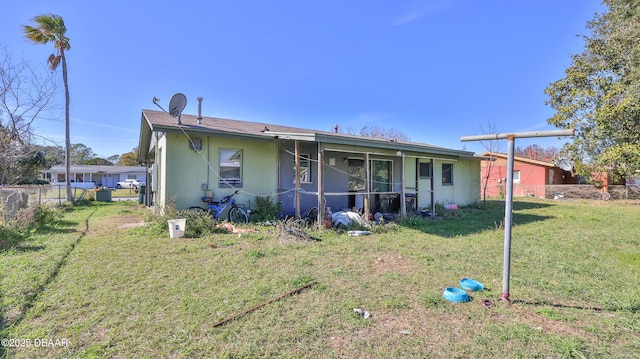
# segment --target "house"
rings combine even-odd
[[[104,186],[115,189],[117,182],[127,179],[136,179],[142,181],[146,178],[146,168],[143,166],[117,166],[95,165],[71,165],[70,170],[70,180],[72,187],[87,188],[100,187]],[[66,183],[66,169],[64,165],[56,165],[47,170],[43,171],[43,178],[48,180],[53,184],[62,184]]]
[[[513,196],[532,196],[542,198],[546,198],[546,185],[577,184],[576,177],[572,176],[571,171],[562,168],[548,160],[539,159],[535,159],[519,156],[514,156],[513,191]],[[480,155],[485,158],[481,164],[482,192],[486,183],[486,197],[503,197],[505,194],[505,189],[507,174],[507,154],[492,152],[487,152]]]
[[[162,111],[142,110],[138,162],[148,167],[146,203],[161,209],[169,203],[180,209],[198,205],[202,206],[201,197],[211,193],[216,200],[239,189],[238,203],[252,210],[257,196],[267,196],[281,204],[282,215],[298,215],[315,206],[319,207],[320,217],[326,206],[334,211],[355,208],[367,215],[374,212],[403,212],[415,209],[431,209],[436,203],[465,205],[479,201],[480,179],[480,159],[471,152],[443,148],[420,143],[394,141],[261,123],[181,114],[181,125],[177,119]]]

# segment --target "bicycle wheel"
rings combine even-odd
[[[315,206],[311,208],[301,217],[309,224],[315,223],[317,220],[318,210],[319,209]]]
[[[230,209],[229,214],[229,220],[234,223],[248,223],[248,217],[245,211],[242,209],[238,207],[234,207]]]

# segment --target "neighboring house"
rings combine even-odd
[[[640,170],[637,170],[635,176],[630,176],[626,178],[626,186],[632,186],[637,188],[640,189]]]
[[[542,198],[546,197],[546,185],[572,184],[576,184],[576,178],[572,176],[571,171],[565,170],[556,165],[550,161],[546,160],[533,159],[520,156],[514,156],[513,192],[513,196],[532,196]],[[491,152],[486,152],[481,155],[485,158],[482,162],[481,169],[482,186],[481,191],[484,191],[484,184],[487,184],[486,197],[501,197],[505,195],[505,189],[507,174],[507,154]]]
[[[73,187],[92,188],[96,186],[103,187],[115,188],[117,182],[127,179],[136,179],[144,182],[146,175],[146,167],[142,166],[116,166],[94,165],[71,165],[70,170],[70,181]],[[43,178],[48,180],[53,184],[62,184],[66,183],[66,170],[64,165],[56,165],[43,172]]]
[[[480,183],[480,159],[471,152],[443,148],[420,143],[402,142],[261,123],[195,116],[182,114],[180,126],[177,119],[162,111],[142,110],[138,161],[148,167],[147,190],[147,205],[155,204],[160,210],[169,203],[180,209],[203,204],[200,198],[209,192],[217,200],[239,188],[238,203],[253,210],[256,196],[267,196],[281,204],[282,215],[298,215],[317,205],[322,213],[327,206],[334,211],[355,208],[367,214],[377,211],[386,212],[402,212],[407,208],[400,203],[414,204],[408,210],[425,208],[430,210],[435,203],[465,205],[479,201]]]

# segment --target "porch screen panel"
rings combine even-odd
[[[371,163],[372,185],[371,187],[373,192],[390,192],[392,188],[391,184],[392,162],[385,160],[372,160]]]
[[[347,172],[349,176],[348,181],[348,190],[352,192],[355,191],[365,191],[365,177],[366,177],[364,165],[364,160],[360,159],[348,159],[348,165]]]

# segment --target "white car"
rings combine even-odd
[[[126,180],[118,182],[117,183],[116,187],[120,189],[121,188],[126,188],[133,189],[137,191],[140,187],[145,185],[145,182],[136,180],[137,179],[126,179]]]

